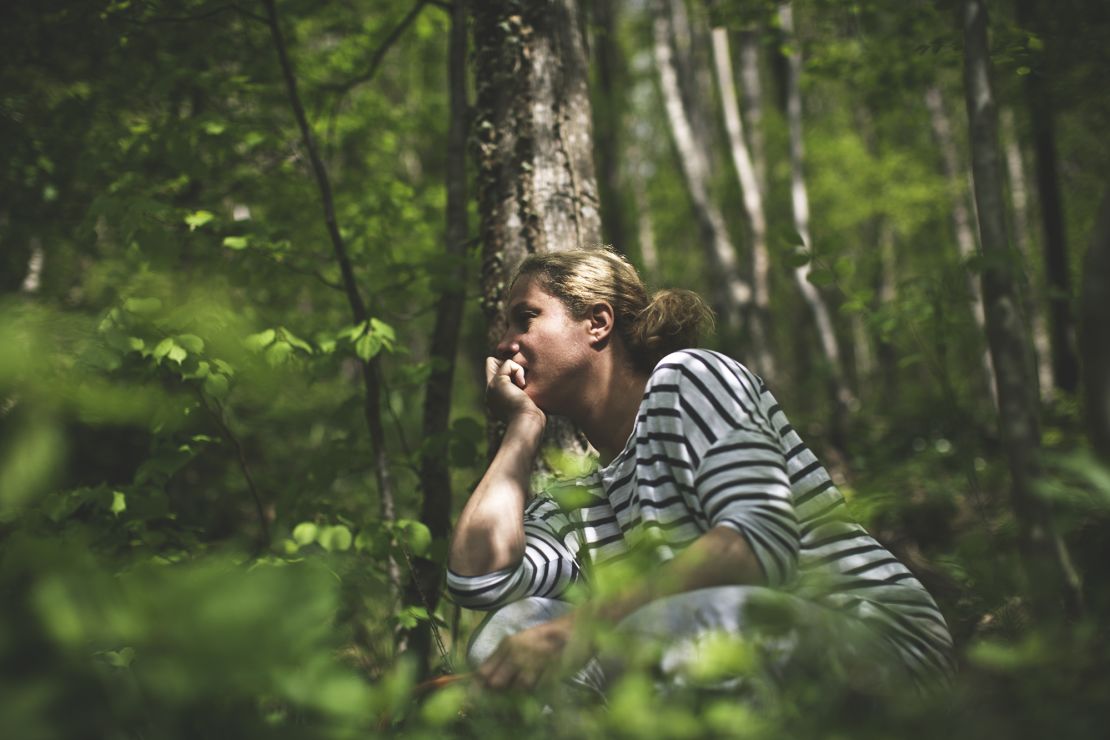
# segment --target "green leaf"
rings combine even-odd
[[[229,379],[224,375],[216,373],[209,373],[204,380],[204,391],[216,399],[221,399],[225,397],[229,390]]]
[[[810,270],[807,279],[810,283],[818,287],[830,285],[834,282],[835,277],[831,271],[827,269],[818,267]]]
[[[198,336],[191,334],[183,334],[175,337],[176,343],[185,348],[188,352],[199,353],[204,350],[204,341]]]
[[[355,349],[356,355],[364,361],[368,361],[374,357],[380,350],[382,345],[380,339],[374,334],[366,334],[355,340]]]
[[[175,343],[173,339],[167,337],[158,343],[152,351],[151,354],[154,359],[160,360],[169,354],[170,351],[175,347]]]
[[[292,536],[294,541],[300,546],[304,546],[310,544],[316,540],[319,530],[316,524],[309,522],[302,522],[293,529]]]
[[[313,350],[312,346],[302,339],[298,337],[288,330],[283,327],[280,330],[283,339],[291,345],[309,354],[313,354]]]
[[[129,298],[124,303],[124,309],[132,313],[139,315],[147,315],[155,313],[162,308],[162,301],[157,298]]]
[[[249,245],[248,238],[243,236],[229,236],[224,238],[222,243],[224,247],[235,250],[241,250],[246,249]]]
[[[394,329],[389,325],[375,318],[370,318],[370,327],[372,332],[380,336],[384,342],[391,342],[395,341],[396,337]]]
[[[212,221],[216,217],[211,212],[204,210],[199,210],[190,214],[185,217],[184,222],[189,226],[190,231],[194,231],[198,228],[202,227]]]
[[[274,329],[266,329],[261,332],[247,336],[244,340],[244,345],[249,349],[253,351],[260,351],[271,344],[276,339],[276,333]]]
[[[356,550],[363,551],[373,547],[373,540],[366,529],[362,529],[354,539],[354,546]]]
[[[114,491],[112,502],[110,506],[110,511],[117,517],[127,509],[126,498],[124,493],[119,491]]]
[[[180,364],[184,361],[188,353],[184,348],[176,344],[174,344],[167,354],[168,359],[176,362]]]
[[[803,248],[799,248],[786,253],[784,260],[791,269],[795,269],[803,266],[809,263],[813,256]]]
[[[422,556],[427,553],[432,543],[432,535],[427,526],[417,520],[398,520],[398,526],[402,535],[401,540],[407,547],[410,554],[414,556]]]
[[[328,551],[345,551],[349,549],[354,541],[350,531],[346,526],[340,525],[333,525],[322,529],[319,534],[317,540],[321,546]]]
[[[292,353],[293,349],[291,345],[283,341],[278,341],[269,346],[265,351],[265,358],[268,364],[274,367],[285,362]]]

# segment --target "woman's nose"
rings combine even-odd
[[[519,351],[519,344],[506,335],[496,347],[496,352],[499,357],[504,360],[509,359]]]

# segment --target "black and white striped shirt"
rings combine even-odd
[[[939,609],[917,578],[849,516],[844,499],[821,464],[801,440],[762,381],[735,360],[713,351],[691,349],[670,354],[656,366],[647,385],[633,432],[624,450],[609,464],[586,477],[566,484],[587,493],[585,505],[560,506],[557,489],[534,499],[523,512],[527,546],[520,566],[470,578],[448,571],[448,590],[455,602],[467,608],[490,610],[529,596],[559,597],[590,568],[628,556],[631,541],[650,538],[659,561],[665,562],[714,526],[726,526],[744,535],[772,587],[786,589],[854,615],[874,626],[895,646],[914,675],[923,680],[950,672],[951,637]]]

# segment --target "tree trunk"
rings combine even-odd
[[[268,23],[286,87],[288,99],[301,134],[320,196],[325,225],[342,278],[343,286],[355,325],[369,321],[370,315],[357,283],[335,211],[329,174],[320,154],[305,113],[298,89],[297,80],[288,55],[274,0],[264,0]],[[368,427],[379,495],[380,513],[383,523],[395,522],[396,514],[392,479],[385,442],[381,411],[381,354],[366,361],[359,359],[364,388],[363,410]],[[401,576],[397,563],[390,557],[387,563],[387,574],[392,598],[399,595]]]
[[[626,98],[623,92],[624,74],[617,33],[616,8],[615,0],[596,0],[594,4],[595,49],[598,89],[594,104],[596,138],[595,153],[597,160],[602,222],[607,243],[620,253],[627,253],[628,244],[622,195],[619,155],[621,151],[619,144]]]
[[[671,43],[671,23],[667,0],[656,0],[654,23],[654,54],[669,127],[678,153],[681,168],[702,233],[708,264],[717,281],[714,297],[715,308],[728,332],[733,335],[739,334],[741,319],[752,299],[751,288],[741,275],[735,249],[722,214],[710,196],[709,152],[705,142],[697,139],[687,110],[683,103]]]
[[[740,183],[744,206],[751,232],[752,266],[752,309],[749,323],[752,340],[753,362],[756,372],[770,378],[775,376],[774,359],[770,344],[770,258],[767,243],[767,226],[762,194],[745,138],[739,104],[736,97],[727,29],[715,27],[712,31],[712,43],[714,60],[731,155]]]
[[[967,266],[977,254],[971,214],[963,190],[963,181],[956,142],[940,89],[934,85],[927,89],[925,99],[935,140],[941,155],[941,166],[943,174],[953,192],[952,207],[953,226],[960,259]],[[965,269],[966,282],[971,311],[980,335],[985,334],[985,318],[982,294],[978,281],[972,269]],[[984,345],[980,354],[983,381],[996,408],[998,403],[990,350]]]
[[[1081,302],[1081,351],[1085,396],[1084,411],[1092,449],[1105,465],[1110,466],[1110,343],[1106,342],[1107,328],[1110,323],[1110,189],[1102,199],[1092,240],[1084,260]]]
[[[504,310],[510,278],[526,255],[579,247],[592,248],[602,244],[598,194],[593,159],[593,138],[584,43],[580,31],[576,0],[484,0],[471,3],[475,45],[474,58],[477,95],[475,120],[478,200],[483,254],[481,284],[491,349],[504,332]],[[568,425],[548,424],[548,439],[570,448],[576,445]]]
[[[740,81],[742,108],[742,117],[749,123],[745,131],[749,144],[751,157],[757,183],[765,201],[768,196],[765,147],[762,124],[763,118],[763,97],[759,61],[761,49],[759,30],[746,30],[739,33]]]
[[[1061,540],[1053,531],[1049,509],[1034,491],[1035,481],[1040,474],[1040,433],[1025,337],[1013,276],[1015,263],[1006,233],[1000,148],[998,138],[996,109],[990,77],[990,60],[987,36],[987,14],[984,0],[964,0],[963,8],[965,88],[976,199],[984,266],[981,274],[989,344],[993,358],[999,398],[1000,436],[1007,454],[1012,480],[1011,500],[1019,527],[1019,540],[1035,608],[1043,619],[1058,611],[1058,600],[1061,595],[1069,612],[1074,615],[1080,607],[1079,585]]]
[[[1043,226],[1046,288],[1049,304],[1052,365],[1056,388],[1071,393],[1076,391],[1078,383],[1078,367],[1073,346],[1073,329],[1070,311],[1070,282],[1064,217],[1058,182],[1055,141],[1053,100],[1047,81],[1047,71],[1042,59],[1025,78],[1027,99],[1033,136],[1036,178]],[[1017,21],[1023,28],[1037,30],[1041,25],[1034,3],[1029,0],[1019,0],[1016,4]]]
[[[817,288],[808,280],[811,262],[807,262],[794,269],[795,281],[813,316],[821,349],[827,364],[833,406],[831,424],[833,444],[842,450],[846,447],[847,431],[847,414],[855,399],[847,386],[835,331],[830,313]],[[812,255],[814,249],[809,227],[809,201],[804,176],[804,147],[802,129],[802,106],[799,82],[802,62],[800,50],[795,47],[787,56],[787,110],[790,146],[792,203],[795,227],[807,252]],[[794,45],[792,8],[788,2],[779,6],[780,26],[787,42]]]
[[[1001,133],[1006,153],[1006,168],[1010,188],[1011,208],[1014,242],[1027,268],[1023,273],[1028,277],[1034,258],[1033,249],[1030,243],[1030,228],[1028,214],[1028,201],[1025,170],[1020,143],[1018,138],[1012,109],[1003,108],[1000,115]],[[1037,301],[1032,281],[1026,277],[1022,282],[1023,307],[1027,324],[1033,339],[1038,394],[1044,400],[1051,400],[1053,385],[1050,343],[1046,321]]]
[[[461,2],[452,6],[447,66],[450,121],[447,138],[445,255],[451,273],[437,302],[430,354],[431,372],[426,384],[422,424],[423,445],[420,464],[420,485],[422,492],[420,519],[428,528],[434,542],[445,542],[449,535],[452,498],[447,442],[455,362],[458,346],[467,280],[465,262],[468,233],[466,153],[468,110],[466,96],[467,32],[466,9]],[[440,598],[443,564],[425,557],[412,557],[412,572],[405,593],[406,605],[423,606],[433,618]],[[422,675],[429,664],[433,637],[441,652],[444,647],[433,622],[421,622],[405,635],[406,648],[414,657]]]

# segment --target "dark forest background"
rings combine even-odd
[[[719,0],[415,0],[94,0],[14,0],[0,10],[0,729],[3,737],[427,736],[1100,737],[1108,719],[1110,578],[1110,94],[1110,5],[1096,0]],[[960,669],[952,687],[928,696],[860,696],[828,665],[770,697],[693,694],[659,700],[648,676],[633,673],[601,704],[544,715],[540,698],[474,696],[463,681],[430,693],[413,688],[432,676],[464,672],[463,645],[480,615],[461,613],[440,594],[449,528],[496,441],[482,409],[483,366],[513,268],[527,253],[606,244],[628,255],[653,286],[697,289],[717,310],[718,330],[707,342],[759,371],[834,475],[857,517],[931,588],[954,632]],[[752,663],[732,654],[717,669]]]

